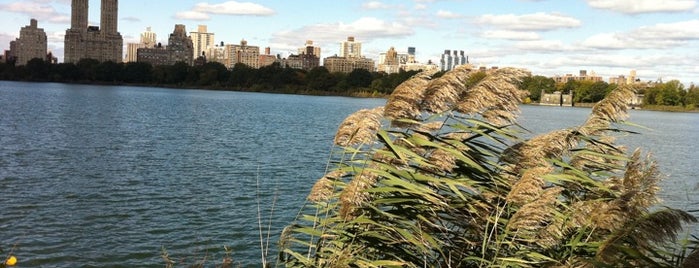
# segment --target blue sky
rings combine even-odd
[[[607,81],[610,76],[626,75],[634,68],[642,80],[677,79],[686,85],[699,83],[699,0],[393,0],[347,0],[331,1],[309,0],[290,1],[278,0],[203,1],[197,0],[151,1],[121,0],[119,6],[119,29],[126,42],[135,42],[146,27],[151,27],[164,45],[175,24],[185,24],[188,31],[194,31],[200,24],[208,26],[209,32],[215,33],[216,42],[239,43],[243,38],[251,45],[271,48],[273,54],[289,55],[309,39],[322,48],[322,58],[338,54],[340,42],[352,35],[363,44],[363,55],[376,59],[380,53],[394,47],[400,52],[405,52],[409,46],[416,47],[418,62],[437,61],[444,50],[464,50],[473,64],[487,66],[510,66],[527,68],[534,73],[548,76],[574,74],[583,69],[601,75]],[[0,49],[9,49],[9,42],[18,36],[20,28],[29,24],[29,18],[36,18],[49,36],[49,47],[62,61],[63,49],[63,36],[70,23],[70,0],[0,0]],[[91,0],[90,5],[90,25],[99,25],[99,0]]]

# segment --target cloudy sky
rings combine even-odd
[[[584,69],[605,77],[625,75],[634,68],[642,80],[677,79],[687,85],[699,82],[699,0],[402,0],[343,0],[335,1],[313,0],[286,1],[282,0],[244,0],[236,1],[214,0],[184,0],[168,1],[120,0],[119,29],[126,42],[135,42],[146,27],[151,27],[164,45],[175,24],[185,24],[189,32],[201,24],[208,26],[209,32],[215,33],[216,42],[239,43],[243,38],[251,45],[271,48],[273,54],[289,55],[309,39],[322,48],[322,58],[338,54],[340,42],[352,35],[363,44],[363,55],[376,59],[378,54],[394,47],[400,52],[406,52],[408,47],[416,47],[418,62],[438,61],[443,50],[464,50],[475,65],[524,67],[539,75],[556,75],[575,74]],[[9,42],[18,36],[20,28],[28,24],[30,18],[36,18],[49,36],[49,48],[62,60],[63,35],[70,24],[70,0],[0,0],[0,49],[9,49]],[[91,0],[90,5],[90,25],[99,25],[99,0]]]

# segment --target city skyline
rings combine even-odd
[[[696,0],[587,0],[565,1],[543,0],[512,0],[494,1],[472,0],[358,1],[337,1],[330,5],[320,1],[287,2],[266,0],[254,1],[171,1],[165,6],[162,2],[122,0],[119,5],[119,31],[124,38],[124,44],[139,41],[141,33],[149,26],[158,34],[158,41],[166,45],[168,36],[175,24],[185,24],[187,33],[197,31],[198,25],[207,25],[209,32],[215,33],[215,43],[237,44],[244,38],[253,46],[270,47],[273,54],[280,54],[285,57],[293,53],[309,39],[322,49],[321,59],[340,53],[340,44],[350,35],[362,44],[362,55],[375,60],[392,46],[404,54],[409,46],[417,48],[416,59],[424,63],[430,60],[438,64],[444,50],[464,50],[470,61],[476,65],[525,67],[536,74],[549,76],[575,74],[582,69],[592,71],[605,78],[628,74],[630,70],[636,70],[642,80],[679,80],[686,85],[699,82],[699,18],[699,6]],[[63,63],[63,37],[70,26],[70,0],[36,0],[22,1],[0,0],[0,49],[9,49],[9,42],[18,37],[20,28],[26,25],[30,18],[36,18],[48,34],[49,48]],[[98,0],[91,0],[88,24],[98,26],[100,4]]]

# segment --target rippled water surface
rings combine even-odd
[[[23,267],[161,267],[165,265],[160,255],[163,248],[177,261],[193,263],[206,257],[212,263],[224,257],[223,246],[229,246],[235,261],[244,266],[257,267],[260,262],[260,238],[258,222],[258,200],[265,225],[271,222],[271,252],[274,256],[276,236],[294,217],[315,180],[323,174],[334,133],[343,118],[356,110],[383,105],[384,100],[149,88],[0,82],[0,247],[7,251],[13,248]],[[699,134],[699,114],[685,114],[632,111],[631,121],[654,129],[641,135],[624,138],[632,147],[641,146],[654,152],[669,179],[664,182],[663,198],[673,207],[692,209],[699,201],[697,138]],[[527,106],[523,108],[522,124],[537,132],[580,124],[590,110],[584,109]]]

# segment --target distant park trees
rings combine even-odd
[[[132,62],[126,63],[104,62],[88,59],[82,60],[76,64],[70,63],[50,64],[37,58],[24,66],[15,66],[11,64],[0,64],[0,80],[47,82],[122,84],[180,87],[195,87],[211,89],[313,94],[344,95],[352,95],[359,92],[374,94],[390,94],[396,86],[414,75],[418,71],[403,72],[392,74],[379,73],[358,69],[348,74],[340,73],[330,73],[325,67],[318,67],[307,71],[298,69],[288,68],[277,63],[256,69],[240,63],[229,69],[220,63],[210,62],[197,66],[190,66],[181,62],[172,65],[154,66],[147,63]]]

